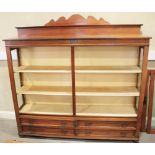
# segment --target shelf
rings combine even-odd
[[[80,66],[76,67],[76,73],[99,73],[97,74],[104,73],[141,73],[141,69],[139,67],[135,66]]]
[[[22,66],[18,67],[15,71],[15,72],[30,73],[70,73],[71,71],[70,67],[68,66]]]
[[[114,116],[119,117],[137,117],[136,109],[135,108],[133,104],[123,105],[125,106],[121,105],[119,105],[115,104],[117,105],[111,104],[113,105],[86,105],[88,106],[84,105],[81,105],[77,106],[77,115],[88,116],[101,116],[116,117]]]
[[[96,73],[100,74],[101,73],[141,73],[141,69],[139,67],[135,66],[77,66],[75,72],[78,73]],[[71,73],[71,68],[68,66],[22,66],[18,67],[15,71],[15,72],[30,73]]]
[[[32,104],[26,104],[21,108],[20,113],[38,114],[46,114],[61,115],[72,115],[72,106],[70,105],[53,104],[34,104],[30,103]]]
[[[79,96],[139,96],[139,92],[137,88],[133,87],[110,87],[112,86],[108,87],[97,87],[91,86],[93,87],[77,87],[76,91],[76,95]]]
[[[139,96],[139,92],[137,88],[133,87],[77,87],[76,90],[76,95],[79,96]],[[59,87],[61,86],[24,86],[17,90],[18,95],[19,94],[28,94],[45,95],[60,95],[64,96],[68,95],[72,95],[71,87],[68,86],[64,87],[66,86]]]
[[[34,95],[32,94],[37,95],[58,95],[67,96],[72,94],[71,87],[67,86],[57,87],[59,86],[24,86],[19,89],[17,91],[18,94],[30,94]]]

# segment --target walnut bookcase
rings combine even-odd
[[[139,140],[145,85],[146,79],[148,50],[150,37],[143,36],[141,32],[141,25],[136,24],[132,25],[114,25],[110,24],[101,18],[98,20],[93,17],[89,17],[86,19],[79,15],[74,15],[67,19],[61,17],[56,21],[52,20],[44,26],[26,27],[17,27],[18,33],[18,39],[9,39],[5,40],[6,49],[11,86],[15,112],[18,128],[18,132],[20,136],[34,136],[55,137],[87,139],[122,140],[132,140],[137,141]],[[18,59],[18,66],[13,65],[11,53],[14,49],[17,53]],[[19,75],[20,83],[19,87],[17,75]]]

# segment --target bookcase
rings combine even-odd
[[[91,16],[86,19],[79,15],[74,15],[67,19],[60,17],[57,21],[51,20],[45,26],[23,27],[17,27],[18,33],[18,38],[5,40],[6,49],[8,64],[12,94],[19,136],[34,136],[89,139],[118,140],[129,140],[138,141],[139,139],[145,86],[147,61],[150,37],[144,36],[141,32],[141,24],[136,24],[116,25],[109,23],[102,18],[98,20]],[[12,50],[16,51],[18,59],[18,65],[12,65]]]

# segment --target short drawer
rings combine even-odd
[[[23,118],[19,119],[21,120],[21,125],[24,126],[32,126],[36,127],[34,126],[41,127],[46,127],[61,128],[73,128],[74,124],[72,120],[58,119],[50,118],[52,119],[44,119],[43,117],[41,118],[36,117],[34,118]]]
[[[76,132],[77,136],[81,136],[92,137],[98,137],[102,139],[103,137],[103,139],[107,137],[107,138],[110,137],[120,137],[124,138],[122,137],[126,138],[130,137],[134,137],[135,133],[135,131],[128,130],[124,131],[114,130],[96,130],[86,129],[84,130],[76,130]]]
[[[134,121],[95,121],[91,120],[93,121],[88,120],[90,121],[84,120],[86,121],[80,120],[78,121],[77,122],[77,127],[83,129],[81,128],[85,129],[89,128],[90,129],[99,129],[103,130],[101,129],[116,130],[135,130],[136,128],[136,122]]]
[[[57,136],[55,137],[59,136],[57,137],[62,136],[66,136],[68,135],[73,136],[74,132],[74,130],[72,129],[63,128],[59,127],[61,128],[48,127],[44,126],[46,127],[36,126],[32,126],[28,125],[30,126],[22,126],[22,130],[23,134],[30,135],[38,135],[42,136],[46,135],[51,136]]]

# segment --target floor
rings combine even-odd
[[[16,124],[15,120],[11,119],[0,119],[0,143],[6,142],[6,141],[10,140],[14,140],[33,143],[64,143],[80,143],[101,142],[118,142],[116,141],[103,141],[87,140],[77,140],[73,139],[69,140],[70,139],[48,138],[44,138],[32,137],[20,138],[17,134]],[[141,133],[140,143],[155,143],[155,135],[150,135],[145,133]],[[131,142],[133,141],[129,141],[129,143]],[[123,144],[123,141],[122,142]]]

